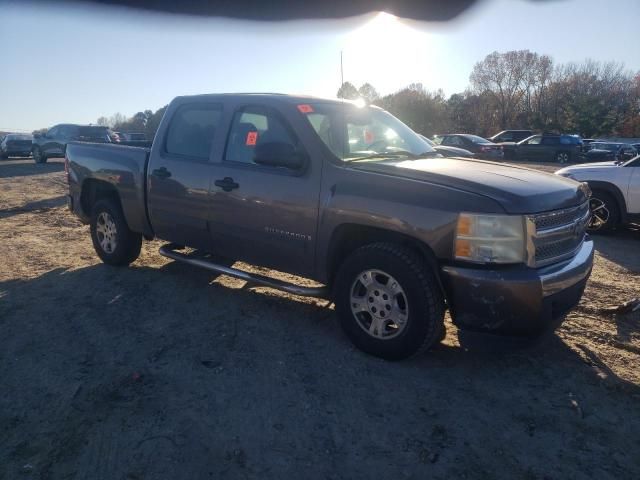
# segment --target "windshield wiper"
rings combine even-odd
[[[431,151],[420,153],[422,154],[415,154],[409,151],[401,150],[397,150],[390,152],[385,152],[373,154],[361,157],[356,157],[345,159],[343,161],[358,161],[371,159],[384,158],[393,158],[406,157],[412,160],[431,157],[439,154],[435,151],[431,152]]]

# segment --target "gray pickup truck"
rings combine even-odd
[[[571,179],[486,161],[442,157],[413,131],[383,109],[341,101],[271,94],[219,94],[175,98],[168,108],[150,149],[105,144],[69,143],[65,156],[70,209],[89,225],[96,252],[105,263],[124,266],[138,258],[142,239],[160,238],[169,242],[159,250],[163,256],[292,293],[333,299],[344,332],[361,350],[388,359],[402,359],[427,348],[442,339],[445,308],[459,328],[500,333],[534,335],[557,324],[580,299],[593,264],[593,245],[584,232],[589,219],[588,187]],[[322,287],[309,287],[251,273],[229,266],[238,260],[316,280]],[[211,253],[210,257],[186,254],[183,247]]]

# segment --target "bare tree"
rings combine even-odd
[[[349,82],[344,82],[339,89],[337,93],[338,98],[354,100],[360,97],[359,92],[353,84]]]
[[[358,90],[359,96],[369,103],[373,103],[379,100],[380,97],[376,89],[369,83],[364,83]]]

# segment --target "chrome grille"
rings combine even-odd
[[[585,232],[590,216],[589,205],[586,201],[581,206],[536,215],[529,217],[532,227],[530,233],[532,240],[529,255],[529,266],[539,267],[560,261],[573,256],[583,243],[585,236]]]
[[[537,215],[533,217],[536,228],[538,231],[560,226],[572,223],[572,222],[585,216],[589,211],[589,205],[587,201],[580,206],[562,210]]]

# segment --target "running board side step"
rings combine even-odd
[[[324,286],[320,287],[305,287],[292,284],[268,277],[221,265],[202,259],[192,258],[187,255],[174,251],[183,247],[173,244],[168,244],[160,247],[159,251],[160,255],[185,263],[246,281],[283,291],[297,295],[323,298],[328,299],[329,295],[328,288]]]

